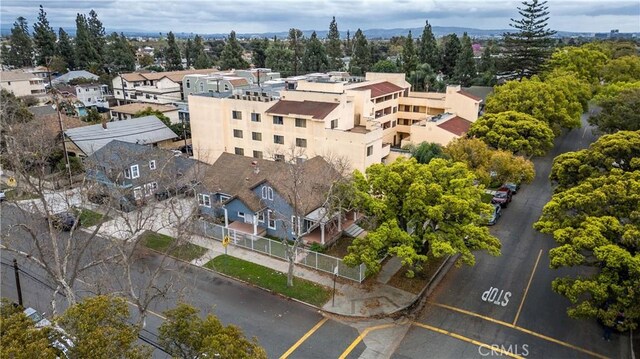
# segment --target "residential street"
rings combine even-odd
[[[502,257],[492,257],[483,253],[477,256],[477,264],[473,267],[452,268],[429,299],[429,303],[417,318],[417,324],[413,325],[395,352],[394,358],[440,357],[444,358],[483,357],[490,355],[489,349],[479,349],[480,344],[501,346],[506,353],[492,355],[512,355],[535,358],[600,357],[622,358],[628,356],[628,334],[614,336],[610,343],[602,339],[603,329],[593,320],[573,320],[566,315],[567,300],[552,291],[551,282],[555,277],[569,272],[549,268],[548,250],[554,247],[553,239],[534,230],[531,225],[539,218],[542,208],[551,197],[552,189],[548,179],[553,158],[561,153],[587,147],[595,139],[589,126],[572,131],[558,138],[554,150],[545,157],[534,160],[537,173],[532,184],[523,186],[498,222],[491,230],[503,242]],[[468,340],[455,338],[455,334],[463,336]],[[583,126],[587,125],[583,117]]]

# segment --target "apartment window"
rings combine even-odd
[[[243,212],[238,211],[237,214],[238,217],[244,219],[245,219],[245,213]]]
[[[263,186],[261,190],[262,198],[264,199],[273,200],[274,196],[274,192],[272,187],[267,186]]]
[[[242,118],[242,112],[240,111],[234,111],[236,110],[232,111],[232,118],[237,120],[241,120]]]
[[[274,143],[277,144],[284,144],[284,136],[280,135],[274,135]]]
[[[149,166],[150,170],[155,170],[156,168],[156,162],[155,160],[151,160],[150,162],[149,160]]]
[[[391,124],[392,127],[396,127],[397,123],[396,119],[395,121],[394,119],[392,122],[392,126]]]
[[[262,159],[263,157],[263,152],[261,151],[255,151],[254,149],[253,153],[253,157],[258,159]]]
[[[190,86],[190,80],[187,80],[186,82],[186,86],[189,90]]]
[[[292,216],[291,219],[292,228],[291,229],[291,233],[295,235],[296,233],[296,229],[298,229],[298,225],[299,225],[298,221],[298,217],[296,216]]]
[[[295,121],[295,126],[298,127],[302,128],[306,128],[306,119],[296,118]]]
[[[281,116],[273,116],[273,124],[279,125],[283,125],[284,124],[283,117]]]
[[[251,121],[254,122],[261,122],[261,117],[259,113],[251,113]]]
[[[243,132],[242,130],[234,129],[233,132],[233,136],[236,138],[243,138]]]
[[[219,202],[222,203],[228,200],[229,198],[230,200],[230,196],[223,195],[219,195]]]
[[[151,195],[157,190],[158,186],[156,182],[153,182],[145,184],[144,188],[145,196],[149,196]]]
[[[238,155],[244,155],[244,149],[242,148],[235,147],[234,150],[235,154]]]
[[[367,156],[371,156],[373,153],[373,146],[371,145],[372,146],[368,146],[366,150],[367,152]]]
[[[335,119],[331,121],[331,129],[334,129],[338,127],[338,119]]]
[[[140,177],[139,168],[139,166],[138,165],[135,165],[131,166],[131,178],[134,179]]]
[[[131,178],[131,173],[130,168],[126,168],[124,171],[124,177],[128,179]]]
[[[297,147],[301,147],[306,148],[307,146],[307,140],[302,138],[296,138],[296,145]]]
[[[395,105],[392,110],[393,113],[397,113],[397,111],[398,109]]]
[[[257,141],[262,141],[262,133],[258,132],[252,132],[252,140]]]
[[[202,194],[198,194],[198,203],[200,206],[211,207],[211,204],[210,195]]]
[[[285,156],[281,154],[275,154],[274,156],[274,160],[277,161],[283,161],[285,160]]]
[[[268,210],[267,212],[268,228],[271,229],[276,229],[276,224],[275,215],[273,211],[272,210]]]
[[[264,211],[260,211],[262,212],[258,212],[258,222],[263,223],[264,223],[265,219],[265,215]]]

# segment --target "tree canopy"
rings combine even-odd
[[[409,74],[416,69],[418,62],[414,41],[412,37],[411,31],[410,30],[405,40],[403,45],[402,56],[402,62],[403,72],[408,75]]]
[[[283,76],[287,76],[291,74],[291,63],[292,51],[281,41],[276,39],[271,43],[266,52],[266,66],[276,71],[280,72]]]
[[[3,48],[2,55],[3,63],[10,66],[19,67],[27,67],[32,65],[33,59],[33,44],[29,32],[27,20],[23,17],[18,17],[13,25],[9,39],[10,49]]]
[[[582,111],[582,105],[576,96],[566,96],[573,90],[563,86],[561,82],[551,83],[543,82],[536,75],[530,79],[524,79],[520,81],[509,81],[502,85],[494,88],[494,93],[488,97],[485,109],[486,113],[497,113],[509,111],[516,111],[530,115],[539,120],[545,121],[556,133],[562,128],[580,128],[580,118]]]
[[[49,59],[55,55],[56,35],[53,29],[50,25],[43,7],[40,4],[39,8],[38,21],[34,24],[33,41],[37,56],[36,57],[36,63],[39,65],[47,65]]]
[[[167,36],[167,46],[164,50],[165,64],[166,70],[168,71],[183,70],[181,53],[176,41],[174,33],[170,31]]]
[[[233,69],[242,69],[248,67],[248,63],[244,59],[242,56],[243,54],[243,49],[236,37],[235,31],[231,31],[220,57],[220,67],[222,70]]]
[[[602,79],[608,83],[619,82],[631,82],[640,81],[640,56],[625,56],[610,60],[610,61],[603,66],[602,71]]]
[[[602,108],[601,112],[593,116],[588,119],[589,123],[598,127],[598,131],[605,133],[613,133],[619,131],[636,131],[640,130],[640,88],[623,90],[618,96],[601,102],[600,105]]]
[[[408,149],[411,153],[411,157],[415,158],[418,163],[424,164],[429,163],[432,159],[437,158],[447,158],[447,155],[445,154],[442,146],[436,143],[424,142],[417,145],[412,143],[408,146],[404,148]]]
[[[471,40],[465,31],[461,40],[461,50],[460,52],[454,68],[454,78],[460,84],[465,87],[471,86],[473,81],[477,77],[476,65]]]
[[[329,60],[327,56],[326,51],[324,46],[317,37],[315,30],[311,35],[309,40],[305,44],[304,54],[302,58],[302,68],[307,72],[323,72],[327,70],[329,66]]]
[[[355,75],[363,75],[370,70],[371,62],[371,53],[368,42],[366,37],[360,29],[358,29],[355,34],[353,40],[352,58],[349,64],[349,72]]]
[[[603,69],[609,59],[606,54],[598,50],[588,48],[584,47],[566,47],[556,50],[544,66],[550,71],[558,69],[574,73],[578,78],[583,80],[594,86],[599,85]]]
[[[288,35],[288,46],[291,51],[291,64],[290,68],[294,76],[300,74],[303,69],[302,66],[302,58],[304,54],[305,50],[304,45],[304,37],[303,33],[300,29],[294,28],[290,28]]]
[[[420,64],[428,63],[434,71],[438,71],[440,68],[440,55],[438,45],[434,35],[433,36],[432,28],[428,21],[426,21],[423,30],[422,34],[418,41],[418,54]]]
[[[462,46],[458,37],[455,33],[443,37],[442,42],[442,50],[441,57],[442,71],[446,76],[450,77],[454,76],[455,72],[455,68],[458,61],[458,58],[462,50]]]
[[[232,325],[224,326],[217,317],[209,313],[203,320],[198,314],[198,310],[192,306],[181,302],[173,309],[164,312],[166,319],[159,328],[159,341],[162,348],[176,358],[188,359],[197,358],[214,358],[219,357],[223,358],[254,359],[267,358],[266,352],[259,345],[255,338],[250,340],[246,338],[238,327]]]
[[[0,357],[4,358],[23,359],[39,358],[50,359],[56,358],[56,353],[49,340],[50,328],[36,328],[34,321],[29,318],[23,313],[22,309],[13,305],[6,298],[2,298],[0,305],[0,343]]]
[[[546,123],[526,114],[514,111],[507,111],[495,114],[486,114],[473,123],[468,131],[468,135],[478,137],[493,148],[509,151],[518,154],[529,156],[542,156],[553,147],[554,136],[553,132]]]
[[[327,35],[326,50],[328,58],[330,70],[338,71],[343,69],[344,65],[342,61],[343,56],[342,52],[340,36],[335,18],[334,16],[329,26],[329,31]]]
[[[355,238],[344,261],[351,265],[365,263],[369,271],[375,273],[380,270],[379,258],[386,253],[399,257],[404,265],[409,267],[407,274],[410,276],[422,269],[422,265],[428,260],[427,254],[437,257],[459,254],[461,263],[473,265],[475,261],[474,250],[486,250],[493,255],[499,255],[501,245],[498,239],[491,236],[486,226],[480,226],[482,213],[489,214],[490,206],[481,201],[482,189],[474,185],[475,177],[467,168],[465,164],[442,159],[433,159],[427,164],[420,164],[414,159],[399,159],[390,164],[374,164],[367,168],[365,174],[356,171],[354,175],[356,194],[359,210],[372,221],[374,229],[369,232],[365,238]]]

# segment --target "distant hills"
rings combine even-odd
[[[491,30],[460,27],[449,27],[433,26],[432,31],[436,37],[441,37],[455,32],[459,37],[466,31],[470,37],[481,38],[501,37],[504,32],[513,31],[509,29],[489,29]],[[418,38],[422,33],[423,27],[415,28],[372,29],[362,30],[368,39],[389,39],[395,36],[406,36],[410,30],[414,38]],[[121,32],[130,37],[157,37],[161,34],[166,37],[166,32],[155,32],[135,30],[122,30],[106,29],[108,34],[114,31]],[[282,31],[278,32],[254,33],[236,33],[239,38],[254,38],[269,37],[286,38],[288,35],[288,31]],[[583,36],[593,36],[594,32],[578,32],[558,31],[556,36],[560,37]],[[205,38],[226,38],[229,33],[198,33]],[[9,35],[12,24],[6,23],[1,25],[0,32],[3,36]],[[193,37],[197,33],[175,32],[176,37],[182,38]],[[326,37],[328,30],[316,30],[318,37],[322,38]],[[71,36],[75,36],[75,28],[64,28]],[[305,37],[309,37],[314,30],[303,30]],[[347,32],[341,30],[341,38],[346,38]],[[350,35],[352,38],[357,29],[350,29]],[[640,37],[640,32],[635,34]]]

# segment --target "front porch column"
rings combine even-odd
[[[257,214],[254,214],[253,217],[253,235],[257,235],[257,231],[258,219]]]
[[[229,224],[228,213],[227,209],[224,207],[221,208],[224,210],[225,226],[225,228],[228,228]]]
[[[321,230],[321,244],[324,245],[325,243],[325,224],[323,223],[320,224]]]
[[[357,219],[357,213],[355,210],[353,213],[353,221],[355,222]]]

